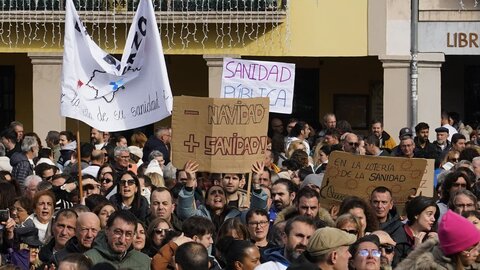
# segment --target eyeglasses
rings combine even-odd
[[[358,230],[351,230],[341,229],[344,231],[348,233],[353,235],[357,235],[358,234]]]
[[[456,183],[456,182],[451,185],[454,187],[459,187],[466,188],[467,186],[467,184],[465,183]]]
[[[124,231],[120,229],[116,229],[112,231],[115,236],[120,238],[121,237],[124,235],[126,239],[127,238],[130,239],[134,237],[135,233],[132,231],[125,231],[124,233]]]
[[[170,229],[160,229],[156,228],[158,229],[154,229],[155,234],[159,235],[163,234],[167,234],[166,233],[174,230]]]
[[[121,180],[120,183],[121,186],[125,186],[126,185],[131,186],[135,184],[135,180],[133,179],[130,179],[126,180]]]
[[[51,176],[45,177],[43,177],[43,180],[48,181],[52,180],[53,176],[52,174]]]
[[[458,159],[448,159],[449,162],[457,162],[460,160]]]
[[[269,222],[270,221],[261,221],[257,222],[250,222],[247,224],[253,227],[262,227],[266,226]]]
[[[101,182],[104,183],[108,184],[113,181],[112,179],[104,178],[103,179],[102,177]]]
[[[347,142],[350,146],[357,147],[359,146],[359,143],[357,142]]]
[[[394,252],[394,249],[395,247],[391,245],[381,245],[380,248],[382,248],[386,254],[390,254]]]
[[[362,257],[368,257],[370,255],[374,257],[380,258],[381,256],[381,251],[380,251],[377,249],[370,250],[366,249],[363,249],[358,251],[358,255],[360,255]]]
[[[473,203],[470,203],[466,204],[456,204],[454,205],[458,208],[470,208],[474,207],[474,204]]]

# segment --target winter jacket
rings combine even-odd
[[[149,157],[150,153],[154,150],[156,150],[160,151],[163,155],[164,160],[164,164],[166,165],[170,163],[170,151],[163,141],[159,140],[155,135],[152,135],[147,141],[144,146],[143,151],[143,156],[142,158],[143,162],[149,162]]]
[[[71,157],[75,150],[77,145],[76,141],[72,141],[63,147],[60,151],[60,156],[58,160],[58,164],[61,169],[65,166],[68,161],[70,161]]]
[[[143,222],[145,222],[145,221],[147,217],[149,208],[147,199],[145,197],[141,196],[139,198],[140,202],[140,206],[138,208],[133,206],[129,209],[127,210],[134,214],[137,218]],[[115,205],[117,209],[122,209],[122,198],[120,193],[116,193],[116,194],[110,197],[110,201]]]
[[[289,219],[300,214],[298,212],[297,207],[293,205],[284,209],[279,213],[278,213],[276,218],[274,222],[275,224]],[[327,210],[321,207],[319,207],[318,213],[316,219],[318,219],[323,221],[328,224],[326,225],[329,226],[334,227],[335,223],[330,215]]]
[[[401,262],[394,270],[431,270],[435,269],[442,270],[457,270],[456,261],[450,257],[445,256],[439,247],[439,242],[437,238],[433,238],[428,240],[411,252],[408,257]],[[462,269],[479,269],[478,264],[473,265]]]
[[[73,236],[72,238],[68,240],[64,248],[57,252],[57,253],[53,254],[53,262],[57,267],[59,263],[59,262],[65,259],[69,254],[76,253],[83,253],[86,251],[84,247],[80,244],[77,237]]]
[[[151,261],[148,256],[136,250],[134,250],[132,244],[124,256],[113,251],[108,244],[106,236],[104,232],[100,232],[94,242],[92,249],[91,249],[84,253],[87,257],[91,259],[94,265],[100,263],[109,263],[117,269],[124,268],[122,269],[143,270],[149,270]]]
[[[380,148],[385,149],[388,151],[392,151],[393,148],[397,145],[395,141],[387,132],[383,131],[382,132],[380,139],[381,137],[381,143]]]
[[[286,270],[290,264],[290,260],[289,262],[288,259],[284,257],[284,248],[282,247],[276,247],[278,248],[273,248],[265,251],[265,258],[267,262],[260,265],[255,268],[255,270]]]
[[[205,205],[200,205],[196,210],[193,206],[194,200],[194,190],[189,191],[183,187],[179,193],[177,212],[179,218],[184,220],[192,216],[202,216],[207,218],[213,221],[212,217],[209,210]],[[262,189],[261,192],[257,194],[254,190],[251,196],[250,209],[266,209],[267,205],[267,195]],[[224,220],[237,217],[242,216],[242,212],[235,208],[227,208],[229,213],[226,213]]]
[[[21,153],[15,152],[10,159],[10,164],[12,167],[12,174],[13,178],[15,178],[22,187],[24,186],[24,182],[26,177],[33,174],[33,167],[24,153]]]

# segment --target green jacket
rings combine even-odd
[[[100,263],[109,263],[117,269],[121,268],[126,269],[150,270],[150,266],[151,262],[150,258],[145,254],[140,252],[133,249],[133,246],[130,247],[126,255],[122,257],[118,254],[111,250],[108,244],[106,236],[104,232],[100,232],[97,236],[95,240],[92,248],[86,252],[84,254],[91,259],[94,265]]]

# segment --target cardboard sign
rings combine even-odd
[[[320,196],[322,201],[327,205],[333,204],[337,204],[345,198],[349,196],[356,196],[368,200],[373,189],[379,186],[384,186],[390,189],[395,203],[403,205],[407,200],[408,196],[416,194],[418,188],[424,174],[427,163],[426,159],[420,159],[389,157],[361,156],[343,152],[335,151],[330,155],[325,177],[322,184]]]
[[[181,169],[188,160],[196,160],[199,164],[199,171],[205,171],[217,173],[242,173],[249,172],[253,163],[264,159],[264,155],[267,148],[267,130],[269,109],[268,98],[237,99],[207,98],[182,96],[174,98],[172,125],[172,141],[173,165]]]
[[[268,97],[270,101],[270,111],[275,113],[292,114],[294,90],[295,68],[295,64],[276,62],[256,61],[228,58],[224,58],[222,79],[221,94],[221,98],[243,98]]]
[[[435,160],[433,159],[427,159],[427,164],[423,177],[421,181],[418,189],[416,195],[420,195],[430,197],[434,197],[434,179],[435,169],[434,164],[435,166]]]

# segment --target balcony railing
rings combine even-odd
[[[198,12],[251,12],[284,10],[286,6],[286,0],[153,0],[154,7],[155,11]],[[65,0],[0,0],[0,11],[46,11],[44,10],[56,11],[63,10]],[[90,11],[106,11],[121,10],[134,11],[140,0],[73,0],[77,10]]]

